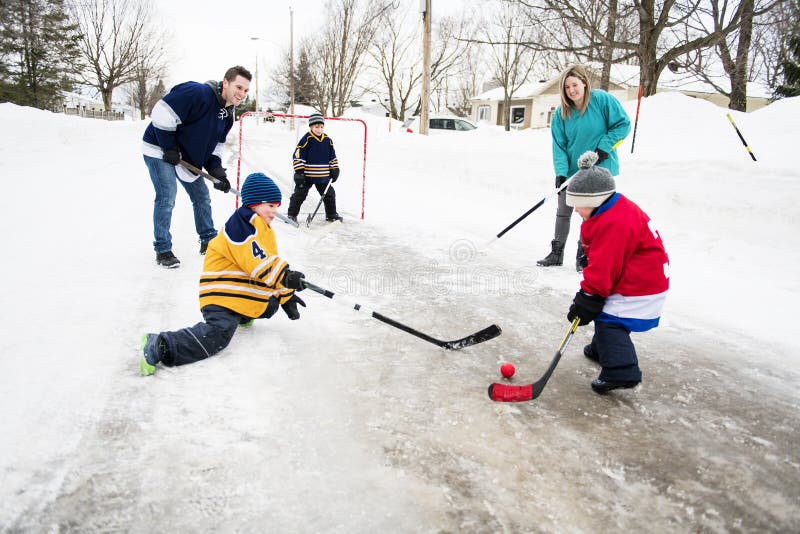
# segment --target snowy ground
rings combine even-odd
[[[643,101],[634,155],[627,139],[617,186],[657,221],[672,261],[672,288],[660,329],[635,336],[645,379],[638,389],[597,397],[588,386],[598,369],[579,353],[593,327],[581,328],[540,399],[523,405],[492,404],[485,393],[504,359],[517,365],[517,383],[529,382],[543,372],[567,326],[564,315],[580,279],[569,261],[563,268],[537,269],[534,262],[546,253],[555,219],[552,201],[491,246],[493,236],[552,189],[549,131],[503,132],[493,128],[424,137],[388,130],[384,119],[369,119],[366,218],[361,222],[361,134],[356,123],[327,123],[345,171],[336,186],[346,223],[334,231],[276,226],[282,255],[314,281],[337,292],[333,302],[306,290],[302,320],[291,322],[281,314],[238,334],[223,354],[192,366],[160,370],[153,378],[138,377],[138,343],[142,332],[184,327],[200,319],[195,292],[201,264],[186,194],[180,193],[173,220],[174,250],[183,263],[176,271],[155,267],[151,246],[152,188],[138,150],[144,123],[105,123],[0,104],[0,171],[7,181],[0,208],[7,244],[0,279],[5,310],[0,347],[6,370],[0,383],[0,528],[3,532],[188,531],[357,532],[585,532],[628,529],[667,532],[800,530],[800,453],[797,449],[799,340],[790,332],[798,289],[798,166],[794,155],[800,100],[781,101],[752,114],[732,114],[759,161],[752,163],[721,108],[685,97],[663,94]],[[258,169],[274,176],[287,196],[295,132],[246,122],[243,173]],[[455,339],[496,322],[504,329],[500,338],[457,352],[445,351],[346,307],[352,300],[442,339]],[[232,197],[212,192],[216,224],[222,224],[233,207]],[[577,215],[566,254],[572,259],[578,234]],[[229,172],[235,173],[236,136],[232,136]]]

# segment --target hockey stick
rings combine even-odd
[[[195,173],[208,179],[214,184],[220,183],[218,179],[196,167],[180,159],[179,164],[185,168]],[[279,213],[276,213],[277,218],[295,227],[299,227],[300,224]],[[229,192],[237,196],[240,196],[240,192],[231,186]]]
[[[500,402],[520,402],[533,400],[540,395],[570,342],[580,322],[580,318],[575,318],[561,342],[555,355],[545,373],[535,383],[524,385],[517,385],[497,383],[491,384],[488,388],[488,395],[493,401]]]
[[[633,154],[634,150],[636,135],[638,126],[640,105],[643,92],[643,85],[640,85],[638,95],[637,107],[636,111],[635,122],[633,133],[631,149],[631,154]]]
[[[332,184],[333,180],[329,179],[328,183],[314,211],[308,216],[306,222],[308,228],[316,215],[319,209],[323,202],[324,198]]]
[[[750,156],[753,161],[757,161],[755,156],[748,144],[739,130],[730,114],[726,114],[727,117],[734,128],[736,132],[742,143],[748,152]]]
[[[565,188],[566,188],[569,181],[574,175],[574,174],[552,192],[544,197],[536,204],[524,213],[513,222],[498,233],[487,245],[488,246],[492,244],[510,230],[545,203],[550,197],[556,196]]]
[[[432,337],[375,311],[371,311],[371,316],[378,320],[412,335],[446,349],[451,350],[456,350],[490,340],[500,335],[502,331],[498,326],[493,324],[486,328],[475,333],[460,339],[451,341],[443,341]],[[305,287],[322,295],[333,300],[334,293],[307,281],[303,281]],[[357,303],[353,303],[353,309],[360,311],[362,306]]]

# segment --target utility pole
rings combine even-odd
[[[260,37],[251,37],[250,39],[256,43],[256,54],[255,77],[255,111],[258,112],[259,110],[259,70],[258,47],[258,42],[260,39]]]
[[[428,107],[430,92],[430,50],[431,28],[431,6],[432,0],[420,0],[423,17],[423,72],[421,96],[420,126],[419,130],[420,134],[427,135],[429,126],[428,111]]]
[[[295,97],[294,88],[294,66],[293,43],[293,11],[291,7],[289,8],[290,14],[290,103],[289,114],[294,116],[294,101]],[[292,117],[292,124],[294,120]]]

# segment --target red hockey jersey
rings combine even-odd
[[[606,300],[603,312],[594,320],[619,324],[631,331],[645,331],[657,326],[669,284],[669,260],[660,236],[647,215],[634,203],[619,193],[615,193],[612,198],[598,208],[581,226],[581,237],[588,260],[588,265],[583,271],[582,289],[588,293],[603,296]]]

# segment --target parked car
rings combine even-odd
[[[436,130],[467,131],[476,129],[476,125],[465,119],[452,116],[447,116],[433,115],[429,117],[429,130]],[[402,124],[406,132],[412,133],[418,132],[420,123],[419,116],[414,116],[409,118]]]

